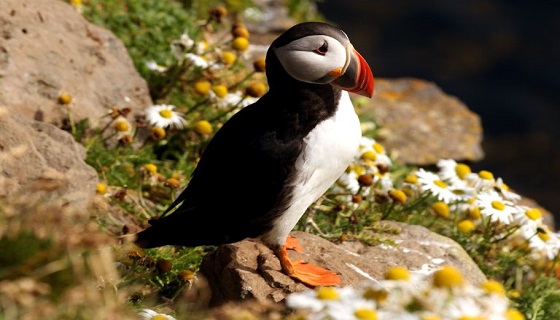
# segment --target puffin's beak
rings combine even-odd
[[[371,98],[374,90],[374,78],[371,70],[365,59],[355,50],[351,44],[347,44],[347,60],[345,70],[342,75],[332,82],[342,89],[351,92]]]

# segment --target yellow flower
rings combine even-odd
[[[439,216],[443,218],[445,218],[449,217],[450,213],[450,212],[448,205],[444,202],[440,201],[433,203],[431,207],[434,212]]]
[[[487,293],[495,293],[501,295],[505,295],[506,292],[504,287],[500,282],[493,280],[489,280],[483,283],[482,282],[481,288]]]
[[[258,98],[259,97],[263,96],[266,92],[267,88],[265,84],[260,82],[257,82],[250,85],[246,88],[246,94],[252,97]]]
[[[471,233],[475,228],[475,226],[473,222],[469,220],[464,220],[457,223],[457,227],[458,231],[462,233],[467,234]]]
[[[261,57],[261,58],[256,59],[253,63],[254,70],[257,72],[265,72],[266,68],[266,61],[265,57]]]
[[[374,300],[377,302],[382,302],[386,300],[388,296],[388,292],[382,289],[379,289],[367,288],[362,295],[364,299],[370,300]]]
[[[358,309],[354,311],[354,315],[357,319],[370,320],[376,320],[378,319],[376,311],[372,309]]]
[[[494,178],[493,174],[490,171],[482,170],[478,173],[478,175],[481,179],[488,180],[493,180]]]
[[[148,173],[152,174],[156,174],[157,172],[157,166],[154,164],[150,163],[145,165],[144,164],[144,168]]]
[[[458,287],[463,285],[464,281],[463,275],[459,271],[453,267],[449,266],[443,266],[439,271],[434,272],[433,279],[433,285],[440,288],[447,287],[449,288],[454,287]]]
[[[508,309],[506,312],[506,316],[507,320],[525,320],[525,318],[521,312],[516,309]]]
[[[239,51],[246,51],[249,46],[249,42],[247,38],[243,37],[237,37],[233,39],[232,44],[232,48]]]
[[[150,136],[151,134],[152,139],[156,140],[160,140],[166,137],[166,130],[160,127],[152,127],[150,131]]]
[[[225,98],[228,93],[228,90],[226,86],[224,85],[214,85],[216,86],[212,86],[212,92],[218,97],[223,99],[224,98]]]
[[[237,58],[236,54],[230,51],[224,51],[222,54],[222,59],[223,63],[227,65],[231,65],[235,62]]]
[[[361,156],[362,159],[365,159],[375,161],[377,159],[377,155],[374,151],[370,150],[366,150]]]
[[[466,176],[471,173],[471,169],[468,165],[459,163],[461,164],[457,164],[455,168],[455,171],[457,175],[460,179],[465,179]]]
[[[478,207],[470,207],[467,211],[467,215],[469,219],[476,220],[480,219],[481,217],[480,208]]]
[[[241,24],[237,24],[232,27],[232,34],[234,37],[238,37],[249,38],[250,34],[248,30],[244,25]]]
[[[73,100],[71,95],[68,93],[61,93],[58,97],[59,104],[60,103],[66,105],[70,103]]]
[[[99,182],[96,187],[96,191],[97,193],[102,195],[106,194],[107,190],[107,185],[104,183],[103,182]]]
[[[122,120],[115,121],[114,126],[117,131],[121,132],[125,132],[130,130],[130,126],[127,120],[122,119]]]
[[[393,201],[394,201],[400,204],[404,204],[405,203],[407,199],[407,195],[401,190],[395,189],[393,189],[389,191],[389,195]]]
[[[195,93],[200,94],[198,95],[206,96],[209,92],[211,88],[211,85],[209,81],[205,80],[202,80],[195,82],[194,85],[193,85]]]
[[[204,135],[208,135],[212,133],[212,125],[206,120],[199,120],[194,126],[194,130],[197,134]]]
[[[404,180],[407,183],[413,184],[417,184],[418,182],[418,178],[417,176],[412,174],[413,175],[407,175]]]
[[[384,276],[386,280],[409,280],[410,278],[410,274],[407,268],[406,267],[398,266],[397,266],[389,268],[385,273]]]
[[[536,208],[531,208],[525,212],[525,214],[529,219],[533,220],[537,220],[542,217],[542,214],[540,210]]]
[[[317,298],[321,300],[336,300],[339,298],[339,294],[334,287],[322,287],[318,289],[317,288],[316,294],[317,292]]]

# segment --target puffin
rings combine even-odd
[[[339,285],[342,281],[337,273],[299,259],[289,259],[288,250],[302,250],[297,240],[289,235],[306,210],[324,194],[343,173],[356,155],[361,135],[360,121],[353,107],[349,92],[371,98],[373,94],[374,78],[368,63],[354,48],[345,32],[329,24],[320,22],[303,22],[295,25],[285,31],[272,42],[266,53],[265,70],[269,89],[259,100],[236,113],[223,124],[204,149],[186,187],[160,217],[143,230],[133,235],[133,243],[142,248],[153,248],[167,245],[192,247],[204,245],[217,246],[252,238],[268,246],[279,260],[283,273],[310,287]]]

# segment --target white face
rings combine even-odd
[[[323,35],[313,35],[298,39],[274,50],[285,71],[294,78],[301,81],[311,83],[327,83],[333,80],[337,77],[335,70],[340,67],[339,71],[344,72],[347,66],[347,61],[350,62],[349,56],[351,44],[346,47],[337,40],[331,37]]]

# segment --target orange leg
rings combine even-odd
[[[290,260],[287,251],[289,248],[286,244],[285,246],[275,252],[280,261],[283,271],[288,275],[312,287],[323,286],[333,286],[341,284],[341,279],[337,274],[331,271],[315,265],[307,263],[300,259],[294,260]],[[297,248],[302,249],[298,242],[292,236],[290,242],[294,241]]]

